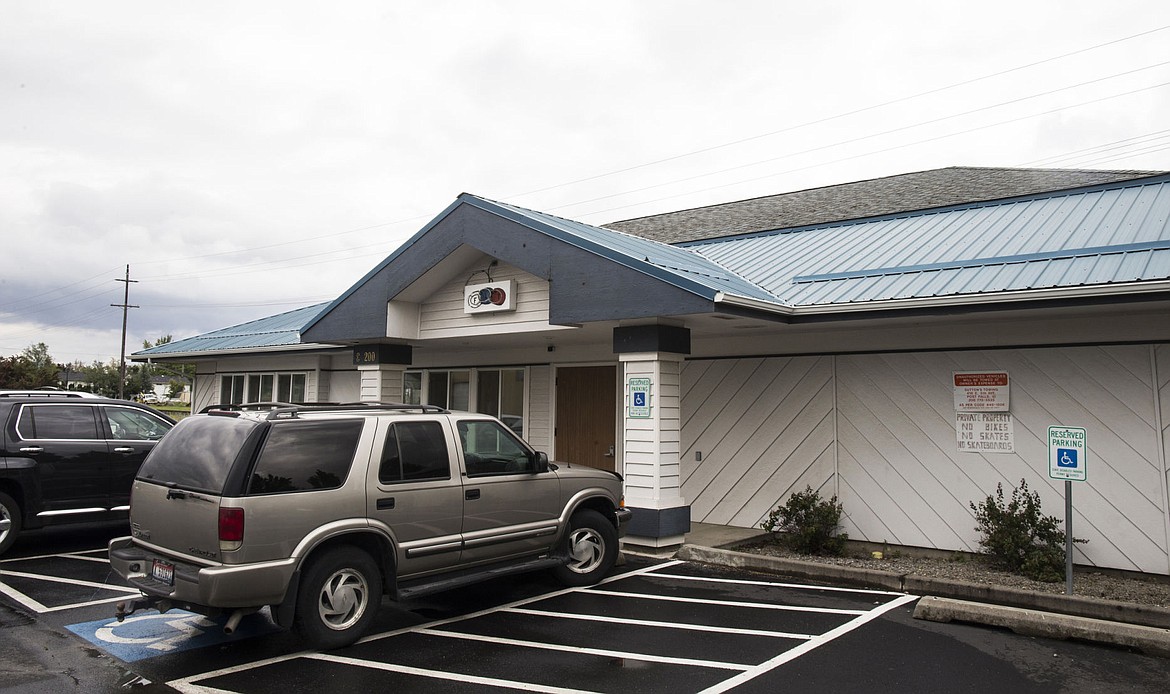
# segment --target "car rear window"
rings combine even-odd
[[[255,421],[230,417],[210,416],[194,416],[183,419],[157,444],[139,469],[138,478],[161,484],[222,495],[230,471],[252,432],[260,425]]]
[[[342,420],[338,421],[321,421],[279,422],[272,425],[249,481],[247,493],[251,495],[330,489],[340,487],[347,477],[363,425],[362,420]]]

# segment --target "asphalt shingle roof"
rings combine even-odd
[[[673,244],[739,234],[805,226],[1020,196],[1157,175],[1166,172],[949,167],[798,191],[614,222],[603,227]]]

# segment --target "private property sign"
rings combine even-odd
[[[968,412],[956,412],[956,437],[959,452],[990,453],[1014,453],[1014,436],[1012,416],[1008,413]]]
[[[1009,378],[1007,371],[963,371],[953,372],[954,406],[956,412],[1009,412]]]

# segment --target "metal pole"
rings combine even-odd
[[[1065,560],[1066,580],[1066,594],[1071,596],[1074,592],[1073,585],[1073,541],[1072,518],[1072,480],[1065,480],[1065,508],[1066,556]]]

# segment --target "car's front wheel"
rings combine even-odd
[[[586,509],[575,512],[570,520],[570,526],[566,536],[564,548],[567,563],[554,569],[554,574],[559,581],[568,586],[582,586],[596,584],[612,569],[616,561],[618,552],[618,538],[616,529],[606,518],[596,511]]]
[[[351,644],[363,635],[374,619],[381,603],[382,593],[382,577],[377,565],[368,553],[355,547],[338,547],[329,550],[313,562],[302,579],[298,596],[294,626],[303,639],[311,646],[323,650],[343,647]]]

